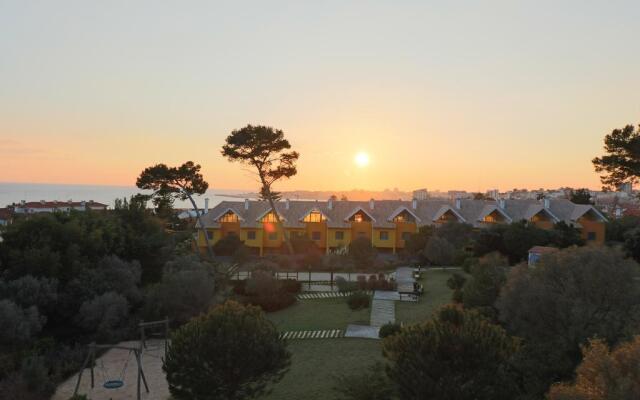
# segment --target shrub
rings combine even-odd
[[[434,265],[443,266],[453,265],[456,250],[455,247],[445,239],[436,236],[432,236],[427,243],[424,252],[425,257]]]
[[[266,312],[273,312],[288,307],[296,302],[296,297],[292,292],[288,291],[285,285],[289,285],[290,290],[299,289],[301,285],[299,282],[291,283],[286,284],[274,278],[269,272],[257,271],[253,273],[251,278],[247,280],[245,291],[248,297],[246,301],[251,304],[259,306]]]
[[[280,281],[282,286],[282,288],[285,292],[295,294],[299,293],[301,290],[302,285],[299,281],[292,279],[286,279]]]
[[[369,307],[370,300],[370,296],[363,292],[355,292],[348,296],[347,301],[349,307],[353,310],[357,310]]]
[[[163,365],[171,394],[177,400],[198,399],[202,400],[237,399],[256,397],[264,392],[267,385],[280,380],[290,364],[290,354],[286,349],[286,344],[273,324],[265,318],[259,308],[250,306],[245,307],[235,302],[228,302],[196,318],[181,327],[173,334]]]
[[[48,369],[43,358],[39,356],[32,356],[23,360],[20,372],[22,378],[28,390],[31,392],[47,395],[52,394],[55,388],[55,384],[50,379],[48,373]]]
[[[99,340],[113,341],[113,336],[119,337],[118,329],[124,327],[128,321],[129,313],[129,306],[125,297],[115,292],[108,292],[89,301],[83,303],[77,317],[78,325],[88,331],[96,333]]]
[[[345,278],[341,277],[337,277],[335,280],[337,286],[339,291],[343,293],[350,292],[354,291],[358,289],[358,282],[348,281]]]
[[[233,256],[239,248],[243,246],[243,243],[237,235],[233,234],[230,234],[225,236],[216,242],[213,246],[213,250],[216,256]]]
[[[379,337],[381,338],[385,338],[389,336],[393,335],[401,331],[402,327],[399,323],[389,322],[380,327],[379,333]]]
[[[372,245],[371,241],[365,237],[359,237],[351,241],[349,245],[349,257],[352,259],[355,266],[360,269],[365,269],[370,268],[373,266],[376,256],[376,252]]]
[[[388,400],[395,399],[393,386],[386,374],[384,364],[377,362],[362,373],[357,373],[353,375],[339,376],[336,379],[336,383],[333,389],[341,395],[338,399],[345,400]]]

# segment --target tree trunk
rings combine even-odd
[[[214,257],[214,253],[212,247],[208,238],[207,232],[201,219],[199,210],[194,200],[190,194],[187,194],[188,197],[196,213],[196,218],[201,231],[203,232],[204,237],[207,248],[208,254],[211,259]]]
[[[292,245],[289,239],[285,233],[285,228],[275,207],[270,188],[266,183],[263,177],[259,176],[265,189],[266,187],[267,199],[274,214],[277,222],[278,226],[282,228],[283,238],[287,247],[289,254],[293,255],[294,253]]]

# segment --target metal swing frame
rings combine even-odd
[[[164,328],[164,338],[163,338],[165,354],[166,354],[168,345],[169,333],[169,319],[167,316],[164,320],[152,321],[141,321],[138,325],[140,332],[140,344],[139,348],[142,350],[147,350],[147,344],[146,329],[160,326]]]
[[[149,388],[142,368],[141,357],[141,350],[139,347],[125,346],[106,344],[100,345],[93,343],[87,346],[89,347],[89,353],[82,366],[79,372],[77,381],[74,392],[74,396],[77,395],[82,377],[83,373],[89,363],[90,368],[91,386],[92,390],[95,386],[94,369],[95,368],[96,350],[101,349],[115,349],[126,350],[133,353],[136,359],[137,365],[137,399],[141,400],[141,380],[144,385],[146,393],[149,393]],[[107,386],[104,387],[111,390]],[[117,386],[122,387],[123,385]],[[105,384],[109,382],[108,380]]]

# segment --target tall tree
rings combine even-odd
[[[450,304],[437,311],[431,320],[404,328],[399,333],[386,337],[383,342],[383,354],[391,362],[386,371],[397,388],[400,400],[432,399],[465,400],[510,400],[516,397],[517,390],[514,378],[509,367],[511,359],[518,351],[518,341],[507,335],[503,328],[490,322],[475,311],[464,310]]]
[[[627,125],[622,129],[615,129],[609,134],[605,136],[604,143],[604,148],[607,154],[601,157],[597,157],[592,160],[596,172],[605,174],[601,176],[602,188],[616,190],[622,183],[637,183],[640,179],[640,126],[637,130],[633,125]]]
[[[591,195],[589,189],[585,188],[580,188],[582,189],[571,190],[570,195],[570,201],[576,204],[593,204],[592,200],[591,199]]]
[[[280,194],[271,190],[274,183],[284,178],[289,178],[297,174],[296,163],[299,157],[299,153],[295,151],[289,151],[291,146],[288,140],[284,138],[284,131],[261,125],[254,126],[248,125],[245,127],[231,132],[222,148],[221,154],[232,162],[238,162],[255,168],[261,186],[260,197],[268,201],[277,221],[278,227],[282,229],[282,223],[274,203]],[[284,238],[290,253],[293,253],[292,244],[286,236]]]
[[[213,257],[214,254],[198,208],[194,199],[194,195],[201,195],[205,193],[209,186],[200,172],[201,166],[190,161],[187,162],[178,167],[169,167],[165,164],[159,164],[146,168],[137,179],[136,184],[139,189],[153,190],[152,199],[160,199],[172,196],[184,201],[188,199],[191,203],[196,213],[196,218],[206,244],[209,256]]]

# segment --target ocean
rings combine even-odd
[[[28,201],[54,200],[63,201],[87,201],[91,200],[106,204],[112,209],[116,198],[129,198],[138,193],[146,193],[135,187],[123,186],[89,185],[24,183],[0,183],[0,208],[23,200]],[[237,190],[209,189],[206,194],[194,197],[199,208],[204,208],[205,198],[210,198],[209,208],[225,200],[238,201],[246,197],[247,190]],[[189,201],[176,200],[174,208],[192,208]]]

